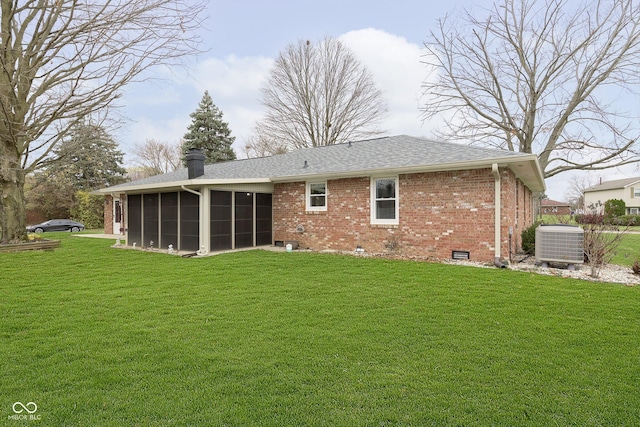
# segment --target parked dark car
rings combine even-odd
[[[64,219],[52,219],[39,224],[27,226],[27,232],[33,232],[38,233],[54,231],[64,231],[79,232],[85,228],[83,224],[75,221]]]

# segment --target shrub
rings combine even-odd
[[[574,219],[575,219],[576,223],[581,224],[588,224],[599,225],[604,223],[604,215],[599,213],[593,212],[589,212],[587,213],[575,215]]]
[[[543,222],[541,221],[535,221],[531,226],[526,229],[522,231],[521,235],[522,241],[522,249],[525,253],[530,254],[535,254],[535,231],[538,226]]]
[[[606,201],[604,205],[604,209],[605,217],[610,220],[615,218],[620,217],[625,215],[625,210],[626,206],[624,201],[619,199],[611,199]]]
[[[76,192],[76,203],[71,209],[71,218],[83,223],[87,229],[100,228],[104,227],[104,218],[103,214],[104,204],[104,197],[99,195],[93,195],[87,192],[81,191]]]
[[[635,226],[640,225],[640,215],[624,215],[613,219],[612,223],[615,225],[622,226]]]
[[[627,233],[627,229],[618,231],[618,227],[603,223],[598,224],[583,224],[584,236],[584,252],[585,260],[589,265],[591,269],[591,276],[597,279],[603,266],[609,263],[614,256],[623,238]]]

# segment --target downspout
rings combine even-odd
[[[492,172],[494,176],[494,211],[495,209],[494,218],[494,246],[495,250],[494,261],[494,265],[499,268],[506,268],[506,265],[501,262],[501,179],[498,164],[494,163],[492,166]]]
[[[200,197],[203,195],[200,192],[186,188],[184,185],[181,185],[181,187],[183,190],[199,196]]]
[[[203,194],[200,192],[186,188],[184,185],[181,185],[181,189],[188,192],[199,196],[199,207],[200,211],[199,230],[200,240],[202,239],[203,231],[202,233],[203,225],[204,211],[203,200]],[[200,255],[203,255],[207,253],[207,251],[205,247],[201,245],[200,249],[196,252]]]

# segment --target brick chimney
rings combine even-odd
[[[188,152],[185,157],[187,163],[188,173],[188,179],[192,179],[197,178],[204,175],[204,166],[205,156],[201,150],[195,148],[191,148]]]

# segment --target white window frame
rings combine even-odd
[[[328,199],[328,190],[327,181],[311,181],[306,183],[305,197],[306,201],[306,211],[327,211]],[[312,196],[311,193],[311,186],[319,184],[324,185],[325,192],[324,194],[325,202],[324,206],[312,206],[311,201]],[[317,195],[313,197],[320,196],[321,195]]]
[[[371,177],[370,184],[370,218],[371,224],[378,225],[399,225],[399,207],[400,203],[399,186],[399,181],[398,176],[377,176],[375,177]],[[380,219],[376,218],[377,208],[377,200],[395,200],[395,219]],[[387,199],[377,199],[377,180],[394,180],[395,184],[395,197]]]
[[[634,187],[633,190],[633,198],[640,198],[640,187]]]
[[[639,214],[639,210],[640,208],[635,207],[631,207],[630,209],[629,207],[629,214],[632,215],[637,215]]]

